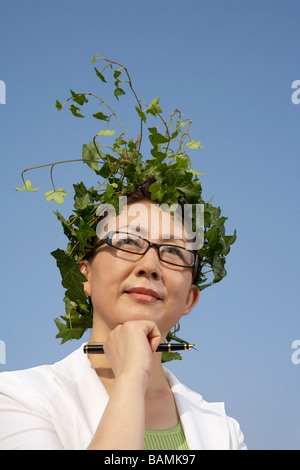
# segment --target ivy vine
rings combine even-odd
[[[67,220],[59,211],[54,212],[61,225],[68,241],[66,250],[58,249],[51,253],[55,259],[60,272],[65,293],[65,313],[55,320],[58,331],[57,338],[61,339],[63,343],[72,339],[79,339],[87,329],[92,328],[92,315],[91,306],[83,290],[83,283],[86,279],[79,269],[79,262],[91,248],[91,240],[96,236],[97,210],[101,205],[109,203],[115,207],[117,214],[119,209],[119,197],[135,190],[137,186],[154,177],[155,182],[149,188],[152,200],[162,204],[172,205],[181,202],[187,204],[204,204],[204,244],[198,251],[201,267],[198,285],[200,291],[220,281],[226,276],[225,262],[231,246],[236,241],[236,231],[231,235],[225,235],[225,223],[227,218],[221,215],[221,209],[202,199],[202,184],[200,178],[201,174],[191,168],[191,161],[187,152],[203,148],[201,141],[191,139],[190,132],[192,122],[189,116],[183,115],[177,108],[166,120],[158,97],[147,104],[139,99],[134,89],[127,68],[121,64],[97,55],[93,59],[94,70],[102,87],[109,81],[109,74],[114,83],[113,94],[117,101],[129,90],[132,94],[139,123],[137,135],[128,139],[124,126],[115,110],[100,96],[91,92],[75,92],[70,89],[70,96],[62,103],[56,99],[56,107],[59,111],[69,104],[71,113],[77,118],[84,118],[84,106],[92,99],[96,101],[97,107],[92,116],[104,125],[88,144],[83,144],[81,158],[57,161],[25,169],[21,175],[23,186],[15,189],[22,191],[37,192],[39,188],[33,187],[29,178],[24,179],[27,172],[46,167],[50,169],[51,189],[44,193],[46,200],[62,204],[68,193],[62,188],[56,188],[53,176],[53,168],[58,165],[82,162],[90,168],[95,175],[96,185],[89,188],[82,182],[73,185],[74,191],[74,210]],[[149,138],[151,148],[149,157],[144,161],[141,148],[145,135]],[[163,353],[163,362],[181,358],[180,353]],[[177,336],[179,324],[168,335],[167,339],[186,342]],[[105,143],[108,136],[114,139],[112,144]],[[96,66],[98,60],[103,66],[100,71]]]

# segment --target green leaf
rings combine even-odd
[[[134,183],[135,183],[138,181],[137,164],[133,162],[132,162],[128,164],[124,172],[124,176]]]
[[[93,114],[93,118],[94,116],[97,120],[98,119],[102,120],[107,121],[109,120],[108,116],[104,115],[102,112],[98,112],[98,113]]]
[[[16,187],[15,189],[18,191],[22,191],[26,190],[30,192],[34,192],[39,190],[39,187],[33,188],[32,189],[32,185],[29,179],[27,178],[22,188]]]
[[[50,254],[56,259],[57,265],[60,271],[62,279],[62,284],[68,291],[67,297],[71,300],[76,302],[77,300],[86,301],[86,296],[84,292],[83,283],[86,282],[86,277],[82,274],[76,261],[65,253],[62,249],[57,249]]]
[[[76,94],[74,91],[70,90],[71,93],[73,98],[73,101],[82,106],[83,104],[89,102],[84,94]]]
[[[111,197],[112,199],[115,195],[116,186],[114,182],[113,184],[108,184],[106,187],[106,189],[105,194],[108,201],[111,202]]]
[[[138,107],[136,105],[135,108],[141,119],[146,123],[146,117],[145,113]]]
[[[209,227],[217,223],[218,219],[219,218],[221,214],[221,210],[220,207],[215,207],[211,204],[210,203],[206,203],[205,205],[204,218],[205,223],[205,227]]]
[[[176,156],[177,168],[181,168],[185,170],[187,170],[191,162],[189,157],[187,155],[183,155],[181,154]]]
[[[199,147],[203,149],[205,148],[202,146],[201,145],[201,141],[195,141],[191,139],[191,141],[184,145],[191,149],[198,149]]]
[[[198,186],[197,186],[191,182],[189,183],[183,183],[175,188],[179,189],[177,190],[183,193],[186,199],[190,199],[189,198],[197,200],[199,197],[201,193],[201,192]]]
[[[228,245],[229,245],[233,244],[236,240],[237,239],[236,230],[235,230],[233,235],[229,236],[224,236],[224,239]]]
[[[181,355],[177,352],[163,352],[162,355],[162,363],[169,362],[173,360],[182,360],[182,359]]]
[[[223,236],[224,243],[224,247],[221,253],[225,256],[230,252],[230,246],[235,242],[237,237],[236,232],[236,230],[235,230],[233,235],[229,236]]]
[[[70,108],[71,111],[74,116],[77,117],[84,118],[84,116],[77,111],[81,111],[79,110],[81,109],[72,104]]]
[[[115,130],[111,130],[107,129],[108,130],[100,130],[97,134],[100,136],[111,136],[115,134],[116,132]]]
[[[61,327],[61,331],[56,335],[56,338],[60,338],[62,339],[61,344],[63,344],[68,341],[74,339],[80,339],[85,331],[82,327],[76,328],[70,328],[66,326],[62,326],[64,327]],[[58,329],[61,322],[58,319],[54,319],[55,323],[57,327]]]
[[[183,193],[186,199],[192,202],[198,200],[201,193],[199,185],[197,181],[191,181],[192,177],[192,174],[184,170],[179,168],[180,169],[170,169],[165,173],[166,184],[171,188],[175,188],[182,193]]]
[[[179,132],[180,131],[176,130],[171,134],[170,139],[173,140],[174,139],[178,136]]]
[[[157,114],[157,113],[161,113],[163,112],[159,104],[160,99],[158,98],[154,98],[151,102],[147,110],[146,111],[147,114],[152,114],[155,118]]]
[[[191,175],[182,169],[178,169],[174,168],[176,169],[170,169],[166,172],[165,176],[167,185],[177,187],[185,183],[190,183],[191,181]]]
[[[87,301],[81,302],[82,301],[75,302],[71,300],[66,296],[64,298],[66,315],[60,317],[63,321],[57,318],[54,320],[59,332],[56,337],[62,339],[62,343],[72,339],[79,339],[83,334],[86,330],[92,327],[92,317],[91,308]]]
[[[216,225],[213,225],[205,234],[206,237],[210,245],[211,245],[215,244],[219,242],[221,238],[221,233],[219,229]]]
[[[59,189],[49,191],[43,194],[46,196],[46,200],[49,201],[53,200],[59,204],[63,204],[64,202],[64,197],[69,194],[63,191],[65,190],[63,188],[59,188]]]
[[[70,319],[70,317],[72,313],[72,311],[76,311],[77,310],[77,306],[76,302],[72,301],[66,296],[65,295],[64,299],[63,299],[65,303],[65,307],[66,315],[68,315]]]
[[[227,273],[226,272],[225,267],[224,269],[225,260],[224,258],[220,258],[217,254],[216,256],[214,256],[212,263],[212,267],[215,278],[215,282],[218,282],[225,277]]]
[[[56,101],[56,105],[55,105],[59,111],[60,110],[62,109],[62,105],[57,99]]]
[[[96,233],[94,229],[93,229],[87,224],[82,220],[80,218],[78,226],[77,237],[79,241],[83,246],[90,247],[90,245],[88,242],[90,239],[96,236]]]
[[[124,90],[118,87],[114,90],[114,94],[117,99],[119,99],[119,95],[120,96],[125,94]]]
[[[111,174],[111,170],[110,166],[108,162],[105,162],[102,166],[99,171],[99,175],[103,177],[104,178],[108,178]]]
[[[95,66],[94,69],[98,77],[98,79],[99,77],[101,81],[107,83],[107,82],[104,77],[98,70]]]
[[[154,182],[149,188],[149,192],[150,190],[152,200],[157,200],[160,202],[162,201],[165,193],[165,190],[163,189],[161,181],[157,180],[159,181]]]
[[[118,77],[121,75],[121,71],[117,70],[115,70],[113,75],[116,80],[118,80],[119,83]]]
[[[54,213],[57,217],[58,219],[61,223],[62,224],[64,233],[67,237],[70,240],[75,237],[76,237],[76,233],[74,229],[73,231],[72,224],[65,219],[58,211],[54,211]]]
[[[67,324],[62,323],[57,317],[54,321],[59,331],[59,332],[56,336],[56,338],[60,338],[62,339],[61,344],[65,343],[67,341],[74,339],[80,339],[85,331],[86,329],[81,326],[75,327],[73,327],[72,323],[70,318],[71,314],[68,316],[61,316],[61,317],[66,323]]]
[[[167,143],[171,140],[158,132],[156,128],[155,127],[153,128],[148,128],[148,129],[150,132],[149,139],[153,147],[157,147],[159,144],[166,143]]]
[[[74,184],[73,186],[75,191],[74,202],[74,208],[77,209],[85,209],[90,202],[89,192],[88,191],[83,182],[80,182],[80,184]]]
[[[82,151],[82,158],[84,161],[93,171],[98,172],[99,168],[98,161],[100,157],[95,146],[93,142],[89,142],[91,143],[89,145],[83,144]]]
[[[181,121],[177,121],[177,122],[176,126],[178,130],[182,129],[180,128],[186,126],[187,124],[187,122]]]

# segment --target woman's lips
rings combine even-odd
[[[150,289],[142,288],[132,288],[127,290],[126,289],[126,294],[132,298],[136,300],[137,300],[145,302],[156,302],[160,300],[160,296],[157,292]]]

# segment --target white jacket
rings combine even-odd
[[[66,358],[52,365],[47,365],[14,372],[4,372],[0,374],[0,449],[50,449],[81,450],[87,448],[95,432],[108,400],[108,395],[81,346]],[[208,403],[197,393],[184,386],[171,372],[163,368],[172,389],[188,445],[190,450],[205,449],[246,449],[244,438],[237,421],[226,416],[223,403]]]

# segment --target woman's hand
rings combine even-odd
[[[120,378],[126,377],[130,380],[135,381],[136,385],[142,385],[145,392],[152,376],[153,366],[153,355],[161,340],[160,332],[157,326],[154,322],[145,320],[138,320],[136,321],[129,321],[119,325],[110,333],[104,345],[104,349],[107,359],[110,364],[115,375],[116,381]]]
[[[133,449],[144,449],[145,408],[145,394],[150,382],[153,371],[153,354],[161,340],[161,336],[157,326],[154,322],[145,320],[136,321],[129,321],[119,325],[111,331],[104,345],[105,355],[115,375],[115,383],[108,402],[95,434],[88,448],[93,449],[112,449],[116,450]]]

